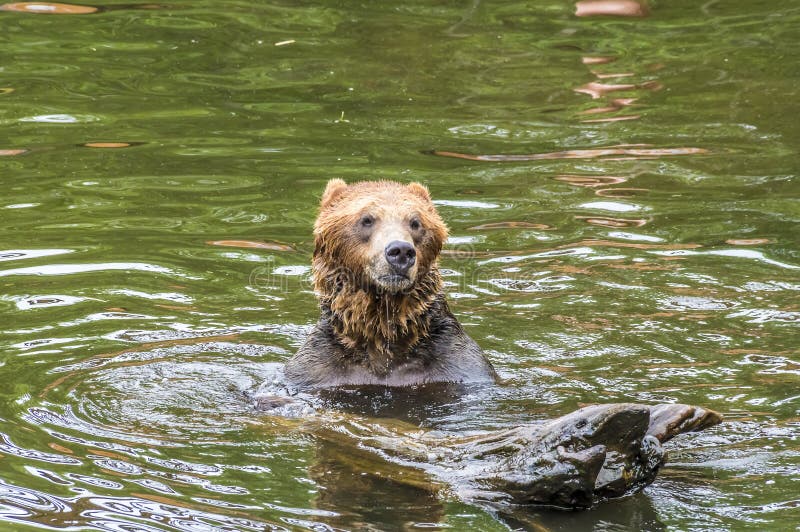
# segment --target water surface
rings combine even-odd
[[[584,404],[625,401],[695,403],[724,412],[727,424],[674,442],[668,466],[645,493],[574,515],[531,510],[531,521],[549,530],[795,530],[800,519],[800,368],[798,120],[797,2],[656,2],[635,16],[606,16],[568,2],[197,2],[156,4],[113,2],[77,7],[8,4],[1,12],[0,116],[0,529],[130,530],[411,529],[420,527],[491,530],[534,524],[504,523],[480,508],[373,475],[374,468],[290,422],[254,413],[244,394],[269,378],[297,347],[318,313],[309,282],[312,225],[319,196],[329,178],[418,180],[427,184],[452,232],[443,260],[452,308],[507,382],[503,385],[421,402],[380,395],[362,404],[364,412],[454,434],[503,428],[562,415]]]

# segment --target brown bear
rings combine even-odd
[[[302,389],[362,385],[403,386],[430,383],[493,382],[497,376],[475,342],[468,337],[447,306],[437,260],[448,232],[423,185],[382,181],[351,184],[335,178],[326,185],[314,231],[313,276],[322,315],[299,351],[284,366],[287,383]],[[712,411],[681,404],[649,406],[625,403],[589,406],[552,421],[453,440],[419,431],[419,425],[397,423],[374,438],[361,418],[321,415],[307,427],[323,442],[320,463],[311,473],[325,489],[318,500],[323,508],[329,502],[338,513],[344,503],[370,490],[373,501],[381,483],[363,482],[364,469],[386,471],[381,465],[373,468],[362,453],[385,457],[387,451],[446,485],[466,501],[486,507],[494,513],[510,514],[514,523],[531,522],[526,513],[531,504],[570,508],[588,508],[599,500],[632,494],[652,482],[665,459],[662,443],[683,432],[701,430],[719,423],[722,417]],[[293,401],[272,391],[285,391],[282,381],[263,386],[255,400],[258,408],[279,409]],[[424,483],[413,475],[386,477],[417,488]],[[330,471],[349,471],[335,465],[341,462],[356,465],[349,474],[331,476]],[[432,396],[413,388],[411,395],[425,399]],[[423,458],[432,454],[437,457],[437,469]],[[414,506],[429,504],[413,493]],[[442,387],[425,388],[441,396]],[[409,403],[403,399],[399,406],[406,409]]]
[[[320,302],[321,316],[303,345],[284,367],[288,381],[301,389],[353,385],[405,386],[433,382],[470,382],[495,381],[496,373],[475,342],[469,337],[449,310],[438,265],[438,258],[448,233],[425,187],[417,183],[403,184],[387,181],[361,182],[348,185],[342,179],[333,179],[328,183],[321,200],[320,211],[314,227],[313,280]]]

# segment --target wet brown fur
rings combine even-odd
[[[416,183],[407,186],[388,181],[364,182],[346,186],[343,181],[335,180],[328,185],[321,202],[320,213],[314,227],[315,247],[312,264],[314,283],[323,311],[330,310],[332,326],[338,340],[375,374],[384,374],[427,335],[430,322],[428,311],[442,288],[437,259],[447,235],[447,227],[436,212],[426,188]],[[372,286],[364,269],[369,260],[363,240],[353,229],[364,212],[368,211],[380,218],[388,208],[405,212],[410,216],[418,216],[425,233],[414,242],[417,252],[418,278],[411,288],[396,294]]]
[[[465,332],[448,308],[438,267],[438,258],[448,233],[425,187],[415,182],[407,185],[388,181],[349,183],[335,179],[328,183],[320,203],[320,211],[314,227],[315,246],[312,263],[314,285],[320,301],[320,318],[297,353],[287,363],[285,369],[287,380],[298,387],[309,388],[369,384],[401,386],[431,382],[483,382],[495,380],[496,374],[478,346]],[[412,244],[416,252],[416,262],[401,281],[403,288],[381,280],[388,266],[383,247],[397,237]],[[374,217],[375,223],[367,226],[360,222],[366,213]],[[419,227],[412,228],[412,221],[419,221]]]

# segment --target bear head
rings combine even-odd
[[[447,237],[447,228],[435,209],[427,189],[419,183],[402,184],[388,181],[359,182],[348,185],[342,179],[333,179],[328,183],[321,200],[319,214],[314,227],[315,247],[313,264],[315,287],[322,295],[341,289],[346,283],[348,289],[387,294],[399,294],[412,290],[436,268],[438,256]]]

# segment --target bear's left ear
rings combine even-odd
[[[431,201],[431,197],[429,192],[427,188],[423,185],[417,182],[413,182],[406,185],[409,191],[427,201]]]
[[[323,194],[321,199],[320,206],[323,209],[329,205],[338,198],[338,196],[348,187],[345,181],[337,178],[329,181]]]

